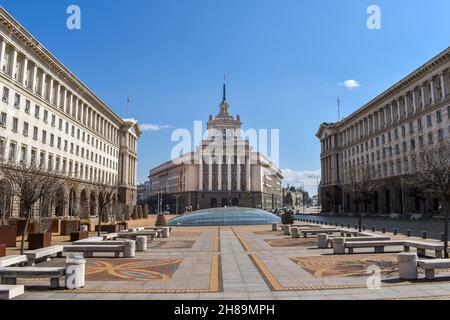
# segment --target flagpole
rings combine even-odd
[[[338,122],[341,121],[340,106],[340,100],[338,96],[337,101],[338,115]]]

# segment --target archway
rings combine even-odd
[[[55,202],[54,215],[59,217],[64,216],[65,208],[65,198],[64,191],[61,187],[59,188],[58,188],[55,194]]]
[[[400,210],[400,213],[403,213],[404,211],[403,205],[404,205],[403,193],[403,189],[401,187],[398,191],[398,202]]]
[[[232,206],[237,207],[239,206],[239,199],[238,198],[234,198],[232,201]]]
[[[82,190],[80,197],[80,210],[83,218],[87,218],[89,211],[89,207],[87,194],[86,190]]]
[[[223,198],[222,201],[222,207],[225,207],[229,205],[228,199],[227,198]]]
[[[94,192],[92,191],[90,195],[90,208],[89,213],[91,216],[95,216],[96,214],[96,196]]]
[[[69,193],[69,215],[70,217],[75,216],[79,215],[78,214],[76,206],[77,197],[76,199],[76,190],[72,189],[71,189]]]
[[[13,192],[12,185],[10,181],[6,179],[2,179],[1,181],[0,179],[0,216],[2,219],[11,217],[12,200],[13,196]]]
[[[379,195],[377,190],[374,194],[374,213],[378,213],[379,209]]]
[[[388,213],[392,213],[390,212],[391,210],[391,199],[390,190],[386,190],[385,193],[385,212]]]
[[[211,208],[216,208],[217,206],[217,199],[216,198],[212,198],[211,201]]]

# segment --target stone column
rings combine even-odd
[[[432,104],[436,101],[435,96],[435,88],[433,79],[430,79],[429,81],[431,88],[430,93],[431,91],[431,102]]]
[[[33,67],[32,77],[32,81],[31,88],[33,92],[37,92],[38,86],[36,82],[37,82],[37,75],[38,69],[35,63]]]
[[[212,191],[212,164],[210,163],[208,163],[208,190],[211,191]],[[212,161],[210,160],[209,160],[210,162]]]
[[[141,252],[143,252],[147,250],[147,237],[145,236],[137,236],[136,239],[136,251]]]
[[[445,98],[447,94],[447,90],[445,80],[445,72],[442,72],[440,75],[440,79],[442,94],[442,98]]]
[[[424,89],[425,83],[422,83],[421,87],[420,85],[421,99],[422,107],[425,107],[425,91]]]
[[[416,92],[415,88],[414,90],[413,88],[412,95],[412,100],[413,114],[417,109],[416,93]]]
[[[221,191],[222,191],[222,162],[220,159],[217,163],[218,169],[218,175],[217,179],[218,183],[218,190]]]
[[[22,68],[21,81],[21,82],[24,86],[28,86],[26,84],[27,71],[28,67],[28,60],[25,56],[24,59]]]
[[[45,88],[46,78],[47,76],[45,72],[42,72],[41,83],[40,90],[40,94],[42,98],[45,98]]]
[[[1,39],[0,42],[0,70],[3,71],[3,66],[6,50],[6,41],[3,39]]]
[[[53,102],[53,83],[54,81],[52,77],[50,75],[49,86],[49,99],[48,99],[50,104],[54,103]]]
[[[18,78],[17,77],[20,75],[15,76],[16,67],[17,59],[17,55],[18,53],[15,47],[12,47],[11,64],[11,77],[14,79],[18,80]]]

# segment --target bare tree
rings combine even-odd
[[[444,217],[444,246],[445,258],[449,258],[448,251],[448,225],[450,206],[450,142],[443,142],[435,146],[427,148],[419,154],[419,161],[417,161],[416,172],[412,175],[408,175],[406,178],[407,184],[413,186],[424,195],[430,198],[434,198],[439,200],[441,205],[441,212]]]
[[[7,216],[6,218],[7,213],[10,213],[11,207],[11,200],[13,195],[11,185],[9,181],[4,180],[2,184],[0,186],[0,225],[5,225]]]
[[[118,188],[116,185],[113,185],[105,183],[100,183],[95,186],[98,192],[98,204],[99,208],[98,229],[98,236],[100,236],[101,232],[102,220],[107,217],[108,213],[107,210],[110,206],[113,201],[113,197]]]
[[[51,196],[62,183],[61,175],[47,169],[43,166],[37,166],[33,163],[29,163],[22,161],[18,164],[12,161],[8,162],[2,161],[0,164],[0,170],[5,178],[12,182],[16,187],[14,189],[17,195],[21,197],[21,202],[23,206],[23,213],[26,219],[24,231],[22,235],[20,250],[20,254],[23,254],[24,250],[24,243],[27,236],[29,224],[33,214],[33,206],[40,200]]]
[[[362,203],[364,204],[364,211],[368,207],[371,199],[378,186],[377,175],[377,170],[375,166],[370,164],[365,164],[367,165],[353,166],[345,170],[345,178],[344,187],[349,193],[353,195],[355,204]],[[362,230],[362,210],[358,208],[358,226],[360,233]]]

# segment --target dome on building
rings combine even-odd
[[[269,212],[258,209],[246,208],[240,208],[236,207],[234,208],[216,208],[201,210],[186,214],[168,221],[168,226],[220,226],[243,225],[259,225],[266,224],[281,223],[281,219],[277,216]]]

